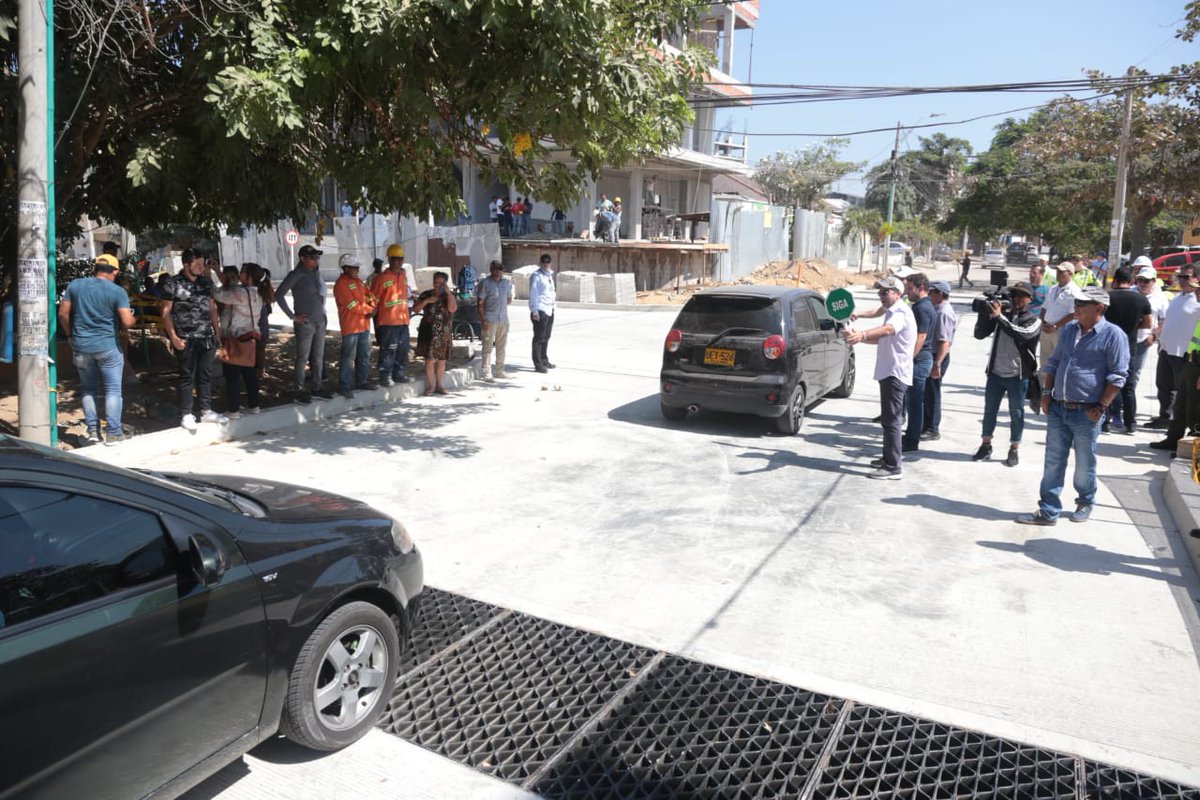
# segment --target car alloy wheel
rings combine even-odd
[[[366,602],[352,602],[336,609],[317,626],[301,649],[291,675],[280,730],[298,744],[318,750],[334,750],[349,745],[363,735],[374,725],[392,695],[400,648],[399,637],[391,617],[377,606]]]
[[[778,430],[785,435],[796,435],[802,427],[805,414],[806,396],[804,387],[798,383],[793,392],[785,413],[776,419]]]

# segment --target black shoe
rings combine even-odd
[[[294,402],[301,405],[309,405],[312,401],[311,395],[307,392],[300,392],[294,397]]]
[[[871,419],[872,424],[873,423],[881,423],[882,419],[882,414]]]
[[[921,433],[920,438],[921,441],[933,441],[940,440],[940,433],[936,430],[927,430]]]
[[[365,390],[369,391],[374,390],[379,388],[379,384],[372,382],[368,381],[367,383],[357,386],[355,390]]]
[[[1169,417],[1158,416],[1151,419],[1145,423],[1144,427],[1152,429],[1166,429],[1169,425],[1170,421]]]
[[[1018,448],[1010,448],[1004,463],[1005,466],[1014,467],[1019,464]]]
[[[552,369],[556,368],[556,365],[552,363],[548,362],[547,361],[545,365],[548,369]]]
[[[881,457],[872,460],[869,465],[874,468],[881,468],[885,465],[884,459]]]
[[[354,395],[354,392],[348,388],[339,390],[339,394],[343,397],[347,399],[353,399]]]
[[[982,443],[972,457],[973,461],[980,461],[989,460],[992,454],[992,445],[989,443]]]
[[[1017,517],[1015,521],[1019,524],[1039,526],[1054,526],[1057,520],[1045,516],[1043,512],[1040,510],[1032,514]]]
[[[1137,431],[1137,424],[1132,424],[1127,426],[1123,429],[1122,433],[1126,435],[1134,435]]]
[[[1031,413],[1037,414],[1041,414],[1041,404],[1040,400],[1036,399],[1032,399],[1030,402],[1030,409]]]
[[[394,379],[395,384],[402,384],[409,383],[410,379],[405,375],[402,375]]]
[[[919,452],[919,444],[913,443],[915,444],[902,444],[901,452],[904,453]]]
[[[324,399],[331,399],[335,396],[333,392],[327,389],[318,389],[313,392],[313,394]]]
[[[547,373],[548,371],[547,367],[543,366],[537,366],[536,368],[535,366],[535,371],[539,373]]]
[[[1110,423],[1107,419],[1102,423],[1101,430],[1102,433],[1109,433],[1111,429]]]
[[[1149,444],[1150,448],[1158,450],[1168,451],[1173,453],[1177,451],[1178,442],[1176,440],[1168,439],[1158,440]]]

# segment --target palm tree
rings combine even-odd
[[[852,240],[858,243],[860,251],[859,273],[863,273],[866,263],[866,252],[872,241],[877,241],[881,238],[880,234],[885,224],[879,211],[862,207],[852,207],[845,212],[839,236],[839,240],[844,243]]]

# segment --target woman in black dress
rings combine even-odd
[[[423,312],[423,319],[419,328],[416,354],[425,359],[426,387],[425,395],[446,394],[443,382],[446,363],[452,348],[452,334],[453,318],[457,308],[457,302],[453,292],[449,291],[447,273],[438,271],[434,275],[434,287],[420,295],[414,304],[413,312]]]

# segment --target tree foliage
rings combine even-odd
[[[921,219],[931,223],[943,221],[948,215],[953,201],[963,191],[968,158],[972,153],[972,147],[967,140],[936,133],[929,137],[920,137],[918,149],[905,152],[897,156],[893,220]],[[866,201],[868,206],[886,212],[892,177],[891,160],[873,166],[867,173]]]
[[[830,138],[817,145],[792,152],[779,151],[760,160],[755,166],[754,179],[765,191],[773,204],[824,211],[821,202],[832,184],[846,175],[861,168],[863,163],[841,160],[840,155],[849,140],[841,138]]]
[[[575,199],[586,179],[604,165],[630,163],[677,142],[690,113],[685,99],[705,60],[693,52],[667,56],[656,46],[663,33],[687,24],[697,5],[689,0],[554,0],[155,0],[60,0],[56,5],[57,196],[61,231],[67,234],[83,213],[136,229],[170,224],[267,223],[284,216],[301,219],[317,207],[325,178],[364,193],[368,209],[451,216],[462,202],[454,165],[470,161],[521,192],[561,206]],[[0,211],[11,220],[18,126],[16,0],[1,0],[0,146],[6,177]]]

